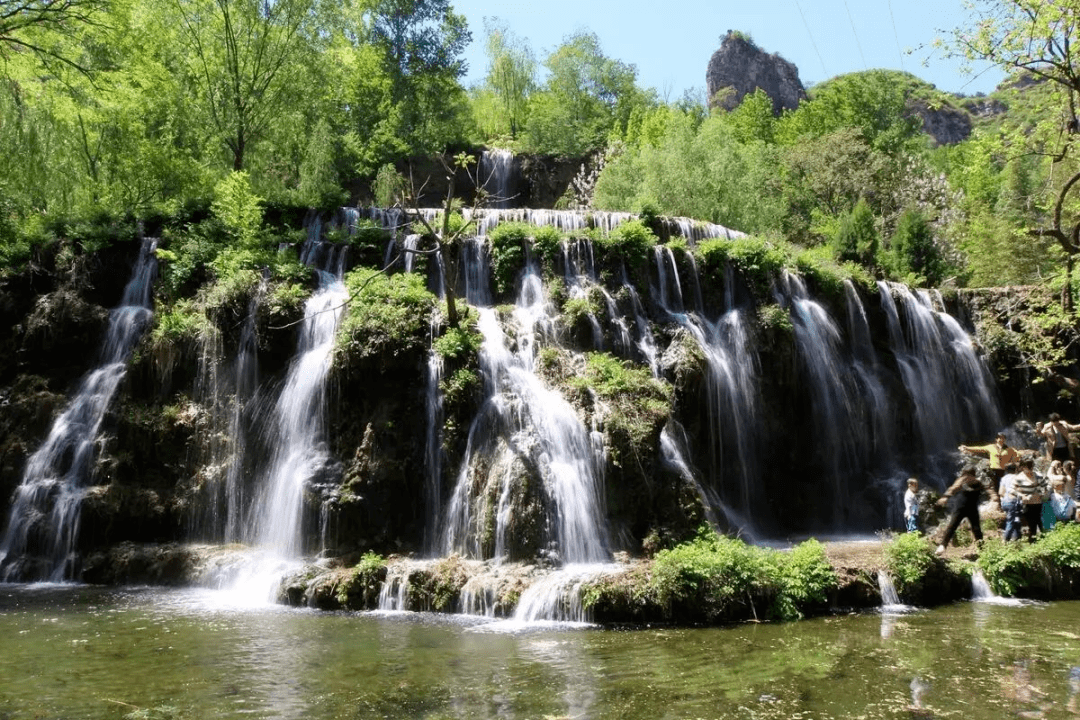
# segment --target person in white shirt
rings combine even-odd
[[[918,521],[919,503],[917,494],[919,485],[917,478],[909,478],[907,481],[907,489],[904,495],[904,516],[907,532],[918,532]]]
[[[1005,467],[1005,473],[1000,480],[999,495],[1002,509],[1006,517],[1003,539],[1007,541],[1014,539],[1019,540],[1021,536],[1021,526],[1020,517],[1022,505],[1015,489],[1017,466],[1014,462]]]

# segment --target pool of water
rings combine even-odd
[[[1054,718],[1080,715],[1080,603],[1009,605],[970,602],[935,610],[823,618],[788,624],[699,629],[651,628],[612,630],[493,624],[482,619],[415,614],[330,613],[274,607],[243,608],[210,591],[0,585],[0,720],[31,718],[516,718],[653,720],[663,718]]]

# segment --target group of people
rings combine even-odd
[[[937,547],[937,554],[943,553],[963,520],[967,519],[977,542],[983,538],[979,512],[980,499],[984,490],[1005,515],[1004,540],[1021,539],[1023,526],[1028,529],[1028,540],[1033,542],[1040,532],[1044,532],[1060,522],[1080,522],[1078,503],[1080,492],[1076,462],[1071,457],[1070,432],[1080,431],[1080,425],[1066,424],[1054,413],[1045,425],[1037,426],[1037,430],[1044,443],[1043,451],[1050,464],[1044,476],[1036,472],[1036,459],[1031,453],[1022,454],[1008,445],[1004,433],[999,433],[993,444],[980,446],[959,445],[960,452],[987,457],[989,461],[989,483],[985,486],[978,477],[975,465],[966,465],[956,480],[935,503],[943,508],[955,497],[953,510]],[[908,532],[918,531],[919,504],[917,479],[909,477],[904,498],[904,516]]]

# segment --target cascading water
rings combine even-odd
[[[200,340],[203,345],[199,360],[200,370],[196,390],[202,405],[210,409],[209,437],[205,444],[205,457],[200,461],[201,507],[193,520],[192,537],[235,543],[241,540],[248,505],[247,496],[251,489],[246,481],[251,469],[247,443],[259,386],[256,329],[256,315],[263,296],[264,284],[260,283],[249,303],[247,315],[242,326],[234,358],[230,365],[223,361],[222,334],[215,326],[204,332]]]
[[[988,436],[1002,425],[1002,420],[992,379],[984,361],[977,355],[969,337],[952,317],[934,309],[930,295],[924,291],[916,295],[906,286],[879,282],[879,296],[886,315],[890,346],[897,361],[904,384],[913,402],[915,420],[923,453],[931,461],[952,451],[960,439],[966,436]],[[903,308],[904,324],[893,296]]]
[[[787,272],[783,277],[784,299],[790,304],[799,359],[809,383],[811,406],[815,415],[816,446],[821,448],[822,466],[818,469],[830,493],[830,524],[835,531],[849,528],[851,519],[847,513],[856,505],[850,501],[854,493],[852,480],[865,471],[867,451],[872,447],[871,429],[863,419],[862,408],[851,382],[843,352],[843,338],[837,325],[824,307],[810,298],[802,279]]]
[[[500,149],[484,150],[481,155],[479,163],[479,173],[482,186],[490,194],[489,207],[499,209],[509,208],[513,195],[511,179],[513,168],[513,155],[511,151]]]
[[[303,550],[301,525],[304,485],[319,472],[328,458],[322,435],[325,410],[325,380],[330,366],[336,331],[348,294],[338,275],[319,270],[320,287],[305,304],[305,316],[300,330],[297,354],[291,365],[273,414],[272,440],[268,445],[274,449],[267,481],[262,491],[253,522],[248,530],[248,541],[283,558],[297,558]]]
[[[751,508],[759,505],[760,492],[757,465],[757,434],[758,361],[750,338],[749,321],[745,313],[734,301],[734,275],[729,267],[725,280],[725,302],[722,314],[714,323],[705,318],[699,291],[695,296],[695,311],[686,312],[681,276],[672,249],[667,246],[657,246],[654,253],[658,276],[658,285],[654,294],[662,310],[683,328],[701,350],[707,363],[708,456],[712,474],[711,487],[719,489],[720,500],[740,516],[749,518]],[[694,285],[700,287],[695,272]]]
[[[6,532],[0,545],[0,579],[5,581],[24,580],[69,580],[77,577],[78,565],[76,553],[82,501],[92,476],[93,451],[106,413],[120,383],[126,374],[128,357],[152,318],[151,284],[157,270],[156,239],[145,239],[130,280],[125,288],[120,305],[111,311],[106,339],[100,354],[101,364],[84,377],[75,395],[53,425],[45,441],[30,457],[22,481],[15,494]]]

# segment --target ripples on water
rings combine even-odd
[[[1075,717],[1080,709],[1080,602],[1014,607],[975,603],[900,615],[865,615],[717,629],[646,628],[628,631],[509,625],[474,617],[421,614],[328,613],[279,607],[230,607],[213,591],[111,590],[69,585],[0,587],[0,718],[120,718],[142,709],[141,717],[180,718],[648,718],[932,718]]]

